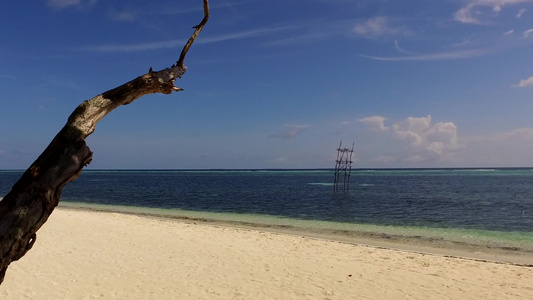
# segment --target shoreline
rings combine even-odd
[[[38,238],[34,246],[24,257],[10,265],[0,291],[0,298],[8,300],[29,299],[264,299],[444,299],[533,299],[532,279],[533,267],[455,257],[352,243],[302,235],[257,228],[243,228],[222,222],[212,222],[190,219],[186,220],[109,211],[104,212],[80,208],[57,208],[37,234]]]
[[[372,247],[377,248],[457,258],[522,266],[533,267],[533,250],[527,250],[504,246],[494,247],[445,239],[441,237],[413,235],[404,235],[400,234],[366,231],[351,230],[343,228],[337,229],[303,227],[291,224],[282,224],[259,222],[252,220],[241,220],[229,218],[218,218],[217,213],[193,212],[178,211],[170,209],[158,209],[138,207],[100,205],[66,202],[60,202],[59,209],[115,213],[187,223],[195,223],[244,229],[303,237]]]

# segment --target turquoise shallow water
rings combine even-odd
[[[510,232],[481,230],[427,227],[415,226],[393,226],[370,224],[346,223],[288,218],[279,216],[237,213],[223,213],[154,208],[92,204],[71,202],[62,202],[59,206],[67,208],[81,208],[94,210],[136,214],[193,221],[210,222],[220,222],[235,225],[242,225],[254,227],[280,229],[308,233],[317,233],[328,236],[359,238],[359,237],[427,245],[439,248],[457,247],[459,249],[470,249],[486,251],[500,250],[533,254],[533,232]]]
[[[343,235],[362,235],[393,239],[398,238],[460,245],[475,245],[490,248],[533,251],[533,169],[425,169],[421,170],[354,170],[350,179],[350,191],[333,192],[333,172],[329,170],[106,170],[99,171],[85,170],[78,180],[66,186],[62,195],[62,204],[67,205],[101,205],[151,214],[176,215],[180,217],[246,223],[272,226],[309,229]],[[13,184],[21,175],[21,171],[0,171],[0,196],[5,195]]]

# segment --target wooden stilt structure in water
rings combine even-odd
[[[342,148],[342,139],[337,150],[337,156],[334,174],[334,191],[339,191],[339,184],[342,174],[343,186],[343,190],[349,190],[351,170],[352,159],[354,144],[353,142],[351,149],[346,148]]]

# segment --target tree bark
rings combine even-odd
[[[10,263],[23,257],[32,247],[36,240],[36,232],[44,224],[59,202],[62,189],[64,185],[78,178],[84,166],[88,165],[92,159],[92,152],[84,141],[94,130],[97,123],[110,112],[121,105],[126,105],[147,94],[158,93],[168,94],[182,90],[173,84],[176,79],[181,77],[186,71],[184,64],[185,55],[209,18],[208,0],[203,0],[204,12],[204,17],[200,24],[194,27],[194,32],[184,47],[176,64],[157,72],[150,70],[145,74],[80,104],[69,117],[67,122],[44,151],[15,184],[10,191],[0,202],[0,284],[2,283],[7,269]]]

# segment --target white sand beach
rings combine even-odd
[[[12,264],[0,289],[0,299],[20,299],[485,299],[533,299],[533,267],[491,262],[375,247],[251,229],[238,228],[225,225],[187,222],[125,214],[57,208],[47,223],[38,231],[36,244],[21,260]]]

